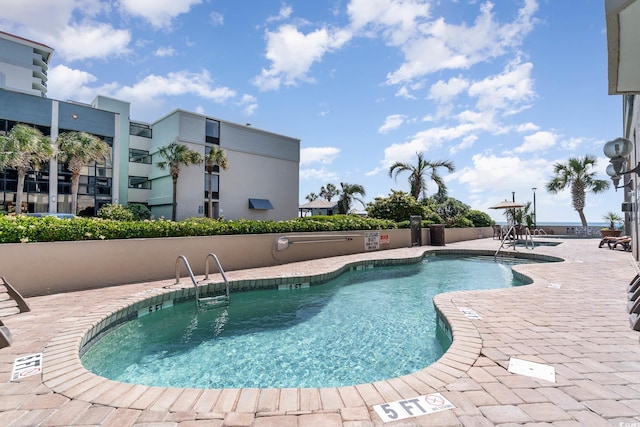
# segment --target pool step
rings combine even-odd
[[[225,295],[218,295],[220,296],[207,297],[203,297],[199,298],[199,308],[209,308],[218,307],[222,305],[228,306],[229,302],[229,298]]]

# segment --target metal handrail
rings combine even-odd
[[[222,277],[225,283],[225,294],[228,299],[230,294],[229,288],[229,284],[226,276],[217,256],[213,252],[208,254],[205,260],[205,276],[203,280],[207,280],[209,276],[209,258],[213,258]]]
[[[185,256],[181,255],[177,257],[175,265],[176,279],[175,285],[180,284],[180,275],[179,277],[180,270],[179,261],[182,260],[190,276],[195,289],[195,297],[197,306],[199,307],[199,290],[197,282],[190,266]]]

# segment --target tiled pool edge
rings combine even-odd
[[[179,393],[192,396],[193,403],[181,405],[193,410],[207,390],[193,389],[178,389],[145,386],[121,383],[100,377],[86,370],[80,360],[80,351],[87,342],[105,331],[112,325],[125,320],[140,308],[175,298],[193,298],[194,289],[183,285],[179,288],[173,288],[169,285],[164,288],[153,288],[105,305],[81,318],[67,331],[54,337],[44,348],[43,383],[53,391],[69,398],[88,401],[109,406],[138,409],[149,409],[161,395]],[[442,389],[470,369],[480,355],[482,343],[479,333],[471,321],[463,315],[453,301],[459,291],[436,295],[433,301],[437,311],[442,315],[451,329],[454,339],[446,353],[434,363],[417,372],[395,379],[391,379],[369,385],[380,389],[382,383],[401,380],[412,386],[414,390],[426,393]],[[483,251],[454,250],[426,248],[420,255],[411,257],[362,260],[343,263],[332,271],[313,276],[293,276],[237,281],[239,291],[275,286],[279,283],[299,283],[306,280],[315,282],[329,280],[353,268],[384,265],[393,265],[415,263],[430,253],[445,253],[476,254]],[[257,396],[253,405],[243,405],[244,411],[237,409],[240,400],[237,395],[232,406],[224,405],[229,411],[261,413]],[[287,394],[295,390],[299,396],[305,393],[303,389],[266,389],[268,393]],[[292,408],[281,407],[279,402],[277,412],[290,413]],[[217,399],[223,394],[223,390],[215,390],[210,397]],[[242,390],[229,390],[228,393],[240,395]],[[335,389],[318,389],[321,395]],[[365,385],[339,388],[343,390],[367,386]],[[327,411],[327,407],[320,405],[316,410]],[[370,406],[373,402],[363,402],[362,406]]]

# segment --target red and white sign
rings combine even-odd
[[[390,242],[390,238],[389,234],[381,234],[379,238],[380,245],[381,244],[389,244]]]
[[[39,354],[34,354],[17,358],[14,361],[13,369],[11,377],[11,381],[15,381],[18,379],[41,373],[42,371],[42,353],[37,353]]]

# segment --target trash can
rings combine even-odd
[[[445,246],[445,224],[433,224],[429,226],[430,230],[430,244],[433,246]]]
[[[410,218],[410,225],[411,243],[411,247],[416,246],[422,246],[422,234],[421,225],[422,217],[419,215],[411,215]]]

